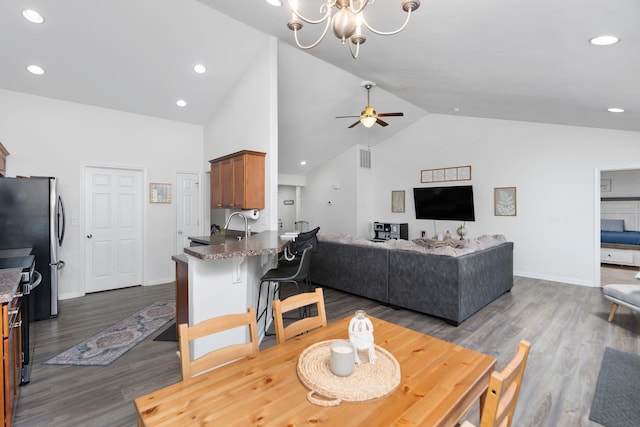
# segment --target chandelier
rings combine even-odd
[[[367,40],[362,31],[363,27],[378,35],[393,35],[402,31],[407,25],[411,17],[411,13],[419,8],[420,0],[401,0],[401,9],[408,14],[404,23],[398,30],[387,32],[379,31],[371,27],[365,19],[365,8],[376,0],[326,0],[320,7],[321,19],[313,20],[304,17],[298,10],[298,0],[288,0],[289,6],[292,12],[291,18],[287,23],[288,28],[293,31],[296,43],[301,49],[310,49],[318,45],[326,35],[330,26],[331,26],[335,35],[342,43],[348,45],[350,53],[355,60],[358,56],[360,46]],[[323,32],[315,42],[309,45],[302,45],[298,38],[298,33],[303,27],[303,23],[316,24],[326,23]]]

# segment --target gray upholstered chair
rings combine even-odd
[[[612,303],[608,318],[608,321],[611,322],[617,310],[620,305],[627,307],[636,312],[640,312],[640,285],[624,284],[610,284],[603,287],[603,296]]]

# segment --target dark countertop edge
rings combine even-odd
[[[22,269],[18,268],[11,269],[0,269],[0,304],[9,303],[14,298],[16,290],[21,280]]]
[[[0,258],[11,258],[15,257],[28,256],[32,254],[32,248],[28,247],[30,248],[24,248],[4,249],[0,249]]]
[[[279,231],[265,231],[252,235],[248,240],[234,241],[229,243],[208,245],[184,248],[184,253],[201,260],[209,260],[224,259],[240,257],[266,255],[280,252],[289,241],[280,239]]]

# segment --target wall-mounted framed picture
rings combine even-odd
[[[471,180],[471,165],[463,166],[452,167],[421,170],[421,183],[441,182],[448,181],[456,181]]]
[[[405,213],[405,190],[392,190],[392,196],[391,211],[394,213]]]
[[[494,216],[516,216],[517,210],[516,187],[499,187],[494,189]]]
[[[149,192],[149,198],[150,203],[172,203],[171,184],[165,183],[150,183]]]
[[[462,166],[456,168],[457,172],[457,179],[458,181],[467,180],[471,180],[471,166]]]

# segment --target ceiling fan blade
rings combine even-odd
[[[378,117],[400,116],[404,116],[405,115],[401,112],[397,112],[393,113],[380,113],[379,112]]]
[[[360,122],[360,120],[357,121],[348,127],[348,128],[352,128],[359,124]]]
[[[350,116],[337,116],[334,118],[356,118],[361,116],[358,115],[354,115]]]
[[[388,126],[388,123],[378,118],[376,121],[376,123],[384,127],[384,126]]]

